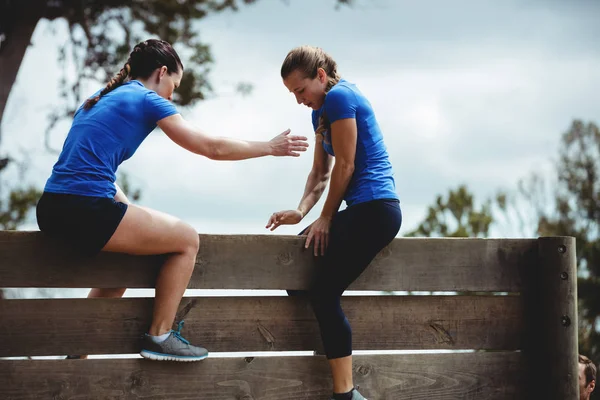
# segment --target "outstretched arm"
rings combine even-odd
[[[301,152],[306,151],[308,145],[306,137],[290,135],[289,129],[267,142],[257,141],[247,141],[233,138],[210,136],[182,118],[179,113],[159,120],[158,125],[170,139],[180,146],[191,152],[202,155],[214,160],[240,160],[270,155],[277,156],[299,156]]]

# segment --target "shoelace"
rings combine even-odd
[[[171,331],[173,334],[173,336],[184,343],[189,345],[190,344],[188,340],[187,340],[181,336],[181,330],[184,324],[184,322],[183,320],[178,323],[178,327],[177,331],[171,330]]]

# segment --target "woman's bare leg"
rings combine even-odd
[[[331,368],[333,380],[333,387],[334,393],[346,393],[350,391],[354,388],[353,384],[352,369],[352,356],[343,357],[334,359],[330,359],[329,362]]]
[[[102,251],[115,252],[137,255],[169,254],[159,273],[157,280],[153,320],[148,334],[159,335],[168,332],[172,327],[179,304],[191,277],[195,264],[196,257],[199,247],[199,238],[197,233],[191,226],[172,216],[155,210],[129,204],[127,211],[117,229]],[[122,289],[94,289],[89,295],[119,294]]]

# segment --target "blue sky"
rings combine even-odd
[[[600,3],[592,1],[428,1],[358,0],[353,8],[334,9],[334,0],[263,0],[236,13],[225,12],[199,22],[202,40],[210,44],[216,62],[210,76],[217,96],[182,112],[183,116],[211,134],[266,141],[285,129],[311,137],[310,110],[298,105],[280,81],[279,68],[288,50],[303,43],[321,46],[337,60],[342,77],[357,84],[375,108],[393,164],[405,220],[400,235],[416,227],[435,197],[464,182],[480,201],[500,188],[513,188],[528,172],[548,170],[551,158],[557,155],[559,137],[569,126],[573,118],[599,122],[598,91],[600,87],[600,24]],[[298,159],[265,158],[232,163],[207,160],[179,148],[161,132],[156,130],[122,168],[143,191],[142,204],[176,215],[192,224],[200,233],[269,233],[263,228],[271,212],[297,206],[313,159],[311,150]],[[6,108],[0,150],[29,156],[27,180],[43,185],[57,156],[44,151],[45,115],[58,100],[57,90],[60,74],[56,57],[57,45],[66,39],[66,25],[60,21],[42,21],[36,29]],[[232,87],[241,81],[253,83],[255,89],[250,96],[232,95]],[[60,148],[70,124],[62,123],[52,133],[52,146]],[[322,200],[303,222],[310,223],[319,215]],[[301,227],[282,227],[274,233],[296,234]],[[24,228],[37,229],[34,220]]]

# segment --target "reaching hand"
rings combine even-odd
[[[297,136],[289,135],[290,131],[289,129],[278,135],[269,141],[272,149],[272,155],[277,156],[291,156],[298,157],[300,154],[297,152],[304,152],[308,147],[307,137],[301,136]]]
[[[273,213],[269,219],[266,228],[272,231],[276,229],[279,225],[290,225],[299,223],[302,220],[303,216],[301,212],[297,210],[287,210]]]

